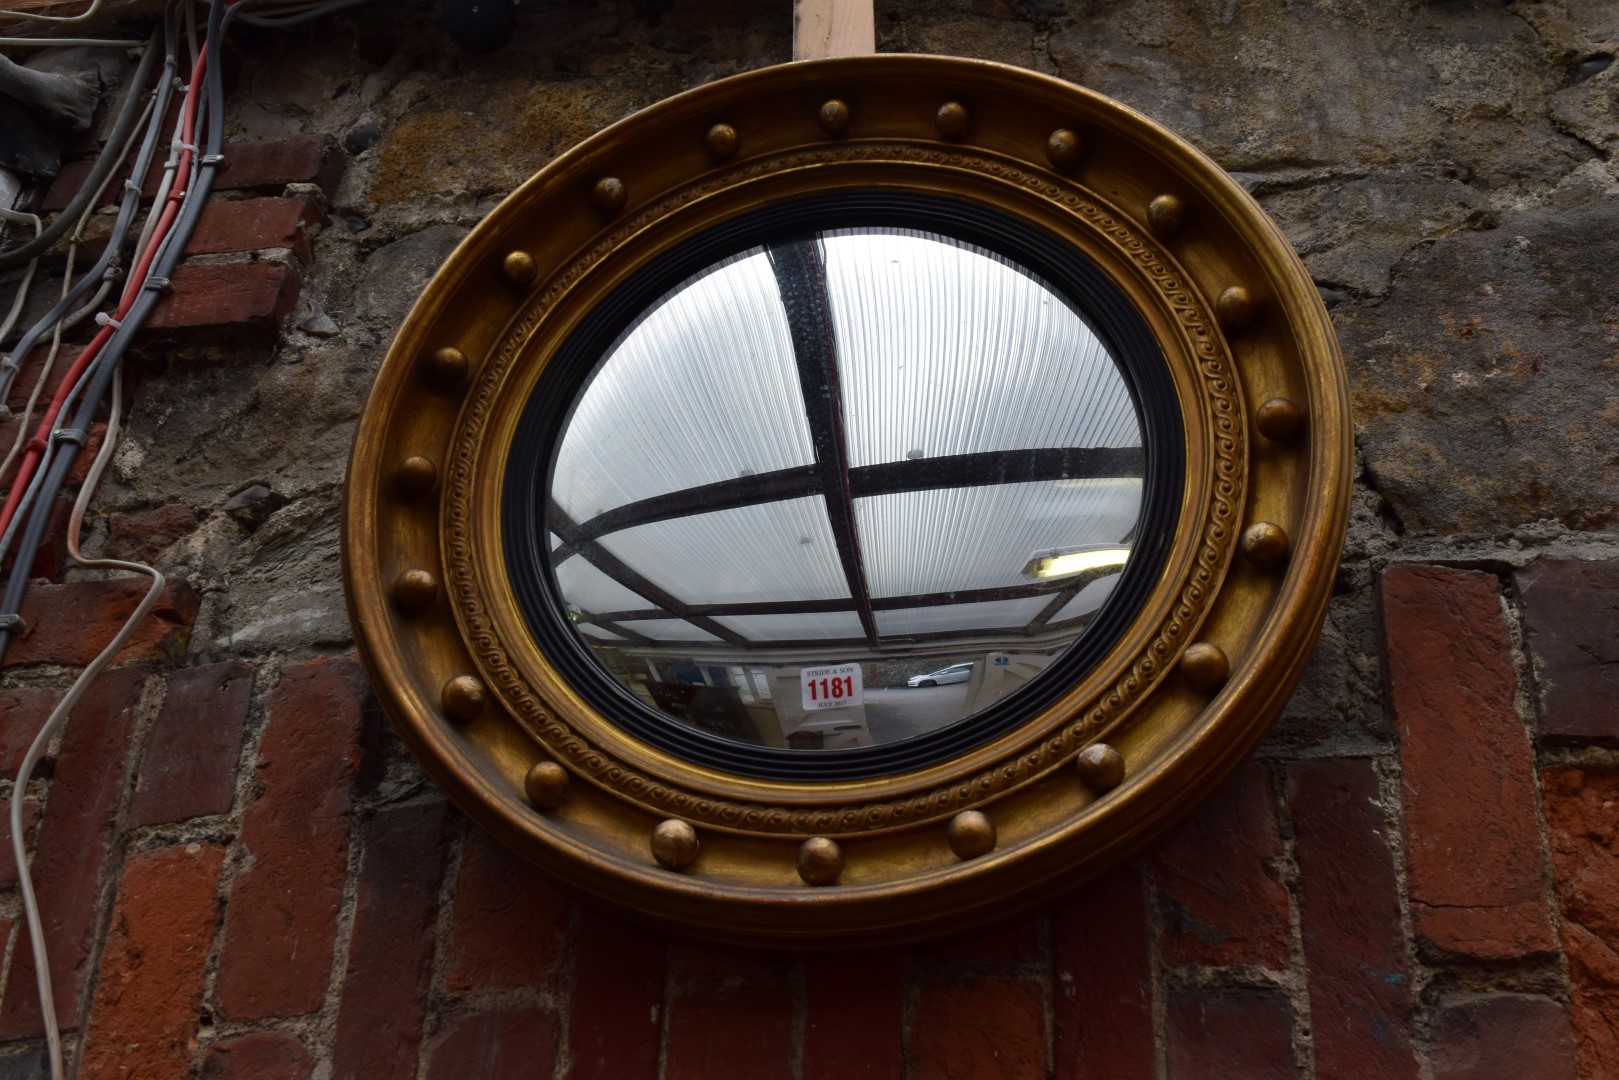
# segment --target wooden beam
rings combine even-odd
[[[793,60],[806,60],[840,56],[863,55],[875,53],[874,0],[795,0]]]

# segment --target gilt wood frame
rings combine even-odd
[[[1148,119],[1075,85],[994,63],[886,54],[786,64],[707,85],[633,115],[563,155],[508,198],[453,254],[405,321],[382,367],[355,440],[345,518],[345,576],[357,643],[388,715],[429,774],[481,825],[536,864],[616,905],[710,936],[775,945],[905,939],[972,924],[1101,870],[1182,817],[1251,751],[1299,678],[1324,615],[1347,520],[1351,460],[1345,379],[1330,323],[1307,273],[1273,223],[1214,163]],[[557,344],[637,267],[708,228],[763,206],[815,192],[877,189],[925,192],[992,208],[1061,238],[1103,269],[1137,308],[1162,347],[1180,405],[1187,456],[1179,525],[1160,577],[1109,656],[1018,728],[939,765],[843,783],[796,783],[739,776],[688,762],[633,739],[590,707],[533,643],[502,564],[499,504],[507,450],[522,406]]]

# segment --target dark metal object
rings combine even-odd
[[[508,42],[516,27],[516,4],[510,0],[444,0],[442,11],[442,23],[455,44],[467,52],[476,53],[489,53],[497,50]]]

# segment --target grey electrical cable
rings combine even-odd
[[[119,257],[123,241],[140,203],[140,183],[149,168],[175,84],[173,75],[176,63],[172,43],[165,41],[165,76],[159,82],[149,116],[146,135],[126,185],[123,199],[108,242],[101,255],[73,292],[65,296],[26,332],[4,360],[0,360],[0,402],[4,401],[20,364],[35,343],[80,302],[99,278],[103,279]]]
[[[27,512],[39,502],[39,494],[45,487],[45,478],[50,467],[59,455],[59,443],[55,437],[48,441],[40,462],[21,498],[11,520],[0,535],[0,561],[9,552],[11,544],[25,520],[32,521],[33,516]],[[96,367],[92,365],[80,374],[64,396],[63,414],[68,412],[75,401],[79,399],[90,384]],[[24,579],[37,551],[37,546],[30,554],[26,564],[14,564],[12,573],[15,580],[20,565]],[[54,498],[56,488],[52,489],[48,502]]]
[[[89,38],[63,38],[43,36],[39,37],[0,37],[0,47],[97,47],[120,48],[138,48],[142,43],[137,40]]]
[[[13,443],[0,464],[0,478],[4,478],[29,437],[33,411],[59,356],[63,334],[98,308],[114,284],[109,275],[102,273],[100,286],[87,304],[58,321],[53,328],[51,346],[27,399]],[[83,233],[106,186],[114,174],[110,175],[80,217],[70,236],[63,276],[62,295],[64,299],[73,293],[74,264]],[[121,244],[123,230],[115,230],[108,240],[109,247]],[[131,146],[127,143],[115,150],[120,158],[127,156]],[[4,332],[0,332],[0,341],[9,333],[9,324]],[[147,109],[152,110],[154,101],[148,100]],[[114,152],[110,146],[103,152]]]
[[[200,156],[194,180],[186,192],[174,225],[157,253],[145,282],[126,314],[87,373],[93,376],[71,424],[62,425],[59,430],[82,433],[87,429],[106,392],[113,370],[129,347],[135,330],[142,325],[160,298],[159,283],[167,279],[184,250],[212,186],[214,176],[222,160],[223,128],[223,89],[219,63],[209,63],[205,77],[207,131],[205,153]],[[61,487],[77,453],[73,450],[52,457],[47,481],[37,498],[20,541],[14,566],[30,566],[42,540],[49,515],[40,511]],[[13,572],[0,599],[0,613],[16,614],[27,584],[26,574]],[[225,17],[221,0],[215,0],[210,7],[208,31],[205,40],[216,49]],[[0,658],[9,644],[11,631],[0,627]]]
[[[40,236],[16,248],[0,253],[0,270],[8,269],[26,262],[53,246],[83,209],[95,189],[99,187],[107,172],[117,165],[110,155],[101,155],[86,180],[61,214]],[[154,31],[142,54],[140,62],[107,140],[109,145],[122,144],[137,115],[144,88],[158,59],[158,37],[161,31]]]

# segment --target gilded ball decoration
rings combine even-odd
[[[1276,568],[1286,561],[1290,552],[1290,542],[1287,533],[1279,526],[1270,522],[1257,522],[1244,531],[1241,540],[1241,550],[1248,562],[1258,569],[1265,570]]]
[[[429,571],[419,568],[411,568],[400,573],[396,579],[393,588],[393,596],[396,606],[403,612],[414,615],[424,612],[432,605],[438,594],[438,583],[436,577]]]
[[[567,799],[571,776],[562,766],[553,761],[541,761],[533,766],[525,776],[524,791],[531,804],[544,809],[551,809],[560,805]]]
[[[460,349],[453,347],[443,347],[430,354],[426,362],[426,371],[429,378],[435,385],[443,389],[453,389],[461,385],[467,377],[469,366],[468,358]]]
[[[1153,232],[1160,237],[1167,237],[1177,232],[1185,222],[1186,208],[1183,200],[1173,194],[1162,194],[1152,199],[1148,207],[1148,222]]]
[[[728,161],[736,154],[739,144],[739,137],[735,128],[729,124],[719,123],[710,127],[705,138],[706,145],[712,157],[719,162]]]
[[[596,205],[605,212],[615,213],[622,209],[627,199],[627,190],[625,185],[618,177],[602,177],[594,186],[592,194]]]
[[[451,719],[465,723],[477,718],[483,711],[488,696],[487,689],[481,680],[471,675],[460,675],[446,681],[441,694],[441,705],[444,711]]]
[[[1303,412],[1296,403],[1287,398],[1277,397],[1265,401],[1255,412],[1255,426],[1260,434],[1270,441],[1282,443],[1294,442],[1302,433],[1304,425]]]
[[[677,819],[668,819],[656,826],[651,836],[651,851],[658,864],[670,870],[680,870],[686,868],[696,859],[700,846],[698,835],[694,827],[687,822]]]
[[[958,814],[951,820],[946,831],[951,849],[960,858],[969,859],[984,855],[995,848],[997,837],[995,826],[988,816],[979,811],[969,810]]]
[[[808,884],[815,886],[831,885],[837,881],[844,869],[844,857],[840,845],[827,837],[815,837],[803,842],[800,847],[797,859],[797,868],[800,878]]]
[[[1206,642],[1197,642],[1190,646],[1182,656],[1179,665],[1180,672],[1194,689],[1204,692],[1211,692],[1223,686],[1229,677],[1230,667],[1229,660],[1224,651],[1217,646]]]
[[[506,277],[515,284],[526,287],[534,282],[538,272],[537,264],[529,252],[521,250],[513,250],[505,256],[502,263],[502,270]]]
[[[1216,314],[1223,326],[1230,330],[1242,330],[1252,325],[1257,315],[1257,303],[1247,288],[1240,286],[1230,286],[1222,291],[1215,302]]]
[[[847,129],[850,121],[850,110],[844,102],[838,99],[830,99],[821,106],[818,115],[818,123],[823,132],[834,137],[842,135]]]
[[[419,455],[411,455],[401,461],[395,473],[395,486],[398,493],[406,499],[415,499],[427,495],[437,486],[438,472],[435,464],[430,458]]]
[[[1046,157],[1053,167],[1060,171],[1066,172],[1078,164],[1082,153],[1082,143],[1077,133],[1068,129],[1058,129],[1049,136],[1046,143]]]
[[[959,139],[966,133],[969,121],[968,111],[961,103],[952,101],[939,106],[935,118],[936,128],[943,137],[950,139]]]
[[[1099,795],[1112,790],[1122,782],[1125,772],[1124,760],[1117,751],[1105,743],[1092,743],[1079,754],[1076,765],[1081,781]]]

